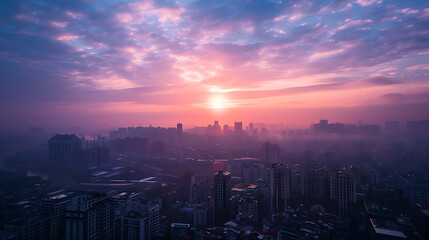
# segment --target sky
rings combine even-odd
[[[206,125],[217,119],[222,124],[237,121],[249,122],[284,123],[299,127],[306,127],[322,118],[335,122],[355,123],[359,120],[368,123],[382,123],[387,120],[418,120],[429,119],[429,5],[427,1],[398,0],[312,1],[248,1],[215,0],[180,1],[158,0],[154,1],[80,0],[68,1],[16,0],[0,1],[0,128],[51,126],[109,127],[147,125],[173,126],[180,121],[185,126]]]

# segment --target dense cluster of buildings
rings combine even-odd
[[[267,129],[257,132],[259,125],[251,123],[245,129],[240,121],[232,127],[220,125],[218,121],[203,129],[203,135],[193,134],[194,129],[184,133],[182,123],[175,128],[157,128],[151,127],[123,128],[111,132],[107,142],[101,136],[90,140],[71,134],[57,134],[50,139],[46,147],[46,159],[62,176],[47,180],[22,172],[0,171],[0,239],[181,239],[270,239],[427,239],[429,218],[429,186],[427,171],[427,141],[422,137],[403,140],[395,135],[400,131],[424,133],[428,126],[426,121],[408,122],[405,127],[396,122],[389,122],[381,129],[375,125],[348,126],[323,120],[313,126],[313,135],[298,139],[291,131],[280,133],[280,139],[274,138],[258,140],[258,134],[268,133]],[[378,136],[384,130],[387,141]],[[347,138],[348,133],[361,136]],[[331,135],[343,135],[338,138]]]

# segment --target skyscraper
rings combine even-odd
[[[221,135],[221,126],[219,125],[219,121],[214,121],[213,130],[213,135],[217,135],[215,136]]]
[[[229,203],[231,195],[231,177],[230,173],[221,170],[215,173],[214,180],[214,191],[215,223],[218,225],[222,225],[228,220],[229,214],[230,203]]]
[[[280,163],[272,163],[269,172],[270,186],[269,184],[270,189],[271,209],[271,213],[281,212],[285,209],[287,205],[287,201],[290,197],[291,179],[291,173],[289,168]]]
[[[272,163],[277,163],[279,162],[280,154],[280,149],[278,145],[276,144],[272,144],[268,142],[263,143],[262,156],[263,161],[269,162]]]
[[[241,133],[242,133],[242,122],[235,122],[234,125],[234,132],[238,134]]]
[[[178,123],[177,126],[177,130],[178,134],[182,134],[183,130],[183,126],[182,123]]]
[[[230,125],[226,124],[224,125],[223,126],[223,133],[224,135],[229,133],[230,129],[229,130],[229,126]]]

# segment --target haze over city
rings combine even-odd
[[[0,240],[307,240],[421,240],[429,238],[429,2],[422,0],[74,0],[15,0],[0,2]]]

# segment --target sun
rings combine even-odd
[[[227,107],[228,103],[227,104],[227,99],[223,96],[219,95],[215,95],[211,97],[209,101],[209,108],[216,109],[222,109]]]

